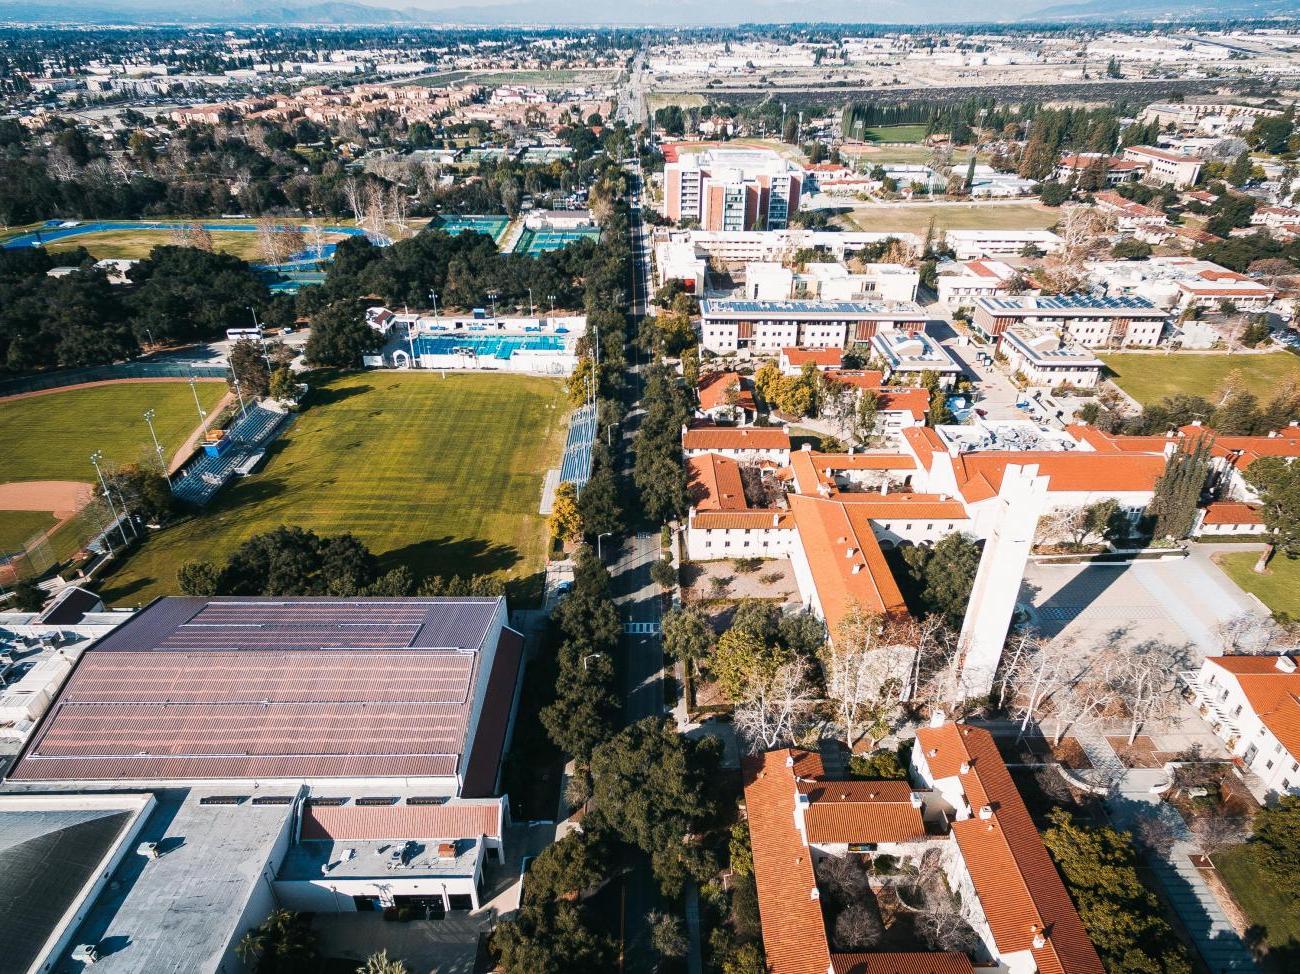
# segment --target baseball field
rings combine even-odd
[[[210,413],[226,392],[224,381],[197,382],[195,392],[184,381],[130,381],[92,384],[0,400],[0,551],[15,552],[37,533],[60,526],[52,539],[57,559],[68,557],[86,540],[72,520],[89,499],[95,472],[89,456],[100,450],[105,469],[153,458],[153,442],[143,414],[153,408],[156,433],[169,461],[200,423],[194,394]]]
[[[158,595],[177,593],[176,572],[186,560],[222,560],[244,540],[281,525],[297,525],[325,534],[353,532],[380,556],[384,568],[406,565],[418,576],[500,572],[521,580],[541,570],[546,540],[545,520],[538,512],[545,469],[557,466],[564,443],[567,403],[561,383],[551,379],[511,375],[370,373],[329,378],[312,391],[311,404],[270,448],[265,466],[252,476],[232,482],[201,515],[153,535],[101,583],[101,594],[113,605],[141,604]]]

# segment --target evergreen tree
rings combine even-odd
[[[1207,435],[1196,437],[1190,449],[1185,441],[1180,444],[1176,452],[1168,458],[1165,471],[1157,481],[1149,512],[1155,518],[1154,537],[1180,540],[1189,536],[1194,525],[1199,501],[1210,471],[1212,438]]]

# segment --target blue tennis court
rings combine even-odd
[[[537,350],[560,351],[566,347],[563,337],[551,335],[527,336],[480,336],[456,334],[452,335],[423,336],[413,339],[416,356],[435,355],[470,354],[476,357],[494,357],[500,360],[509,360],[514,352],[520,350]]]

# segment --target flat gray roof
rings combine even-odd
[[[217,970],[229,945],[244,933],[237,926],[282,833],[288,828],[293,805],[253,805],[249,800],[237,805],[203,805],[200,792],[169,791],[157,793],[158,804],[138,835],[138,843],[160,842],[162,855],[154,860],[131,849],[75,934],[72,944],[99,943],[101,957],[93,968],[95,974],[160,974]],[[68,952],[59,971],[80,971],[83,967]]]
[[[338,840],[319,839],[301,841],[290,848],[276,876],[279,881],[312,881],[326,879],[373,879],[380,882],[393,878],[414,879],[426,876],[433,878],[473,878],[482,849],[481,841],[474,839],[462,839],[454,841],[456,856],[439,858],[436,843],[414,839],[409,847],[397,840]]]

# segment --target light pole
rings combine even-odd
[[[153,421],[156,414],[154,409],[150,408],[144,412],[144,418],[149,428],[162,471],[165,478],[170,482],[162,448],[157,436]]]
[[[492,316],[495,323],[497,316],[496,300],[499,295],[499,291],[495,289],[487,291],[487,295],[491,301],[492,309]]]
[[[112,501],[108,486],[100,467],[100,461],[102,457],[102,452],[97,450],[90,455],[90,460],[95,469],[114,522],[116,522],[121,534],[123,546],[128,544],[124,526],[118,516]],[[123,515],[125,518],[125,508]]]
[[[590,659],[603,657],[605,655],[602,651],[584,655],[582,663],[584,672],[587,670],[587,664]]]
[[[238,399],[239,399],[241,408],[241,418],[246,418],[246,408],[244,400],[242,396],[242,387],[237,375],[234,375],[233,377]]]
[[[428,293],[432,302],[433,308],[433,315],[436,320],[438,316],[437,305],[437,296],[436,291],[431,289]]]
[[[602,549],[601,543],[603,538],[612,535],[612,532],[599,533],[597,538],[598,556],[598,561],[603,560]]]
[[[555,314],[555,294],[549,294],[548,297],[551,306],[552,318],[554,318]]]
[[[201,405],[197,393],[196,379],[192,373],[188,380],[190,384],[201,425],[206,433],[206,412]]]
[[[612,429],[618,424],[607,424],[607,446],[612,448]]]
[[[531,286],[527,287],[529,298],[530,318],[535,316],[535,308],[533,298],[533,292]]]

